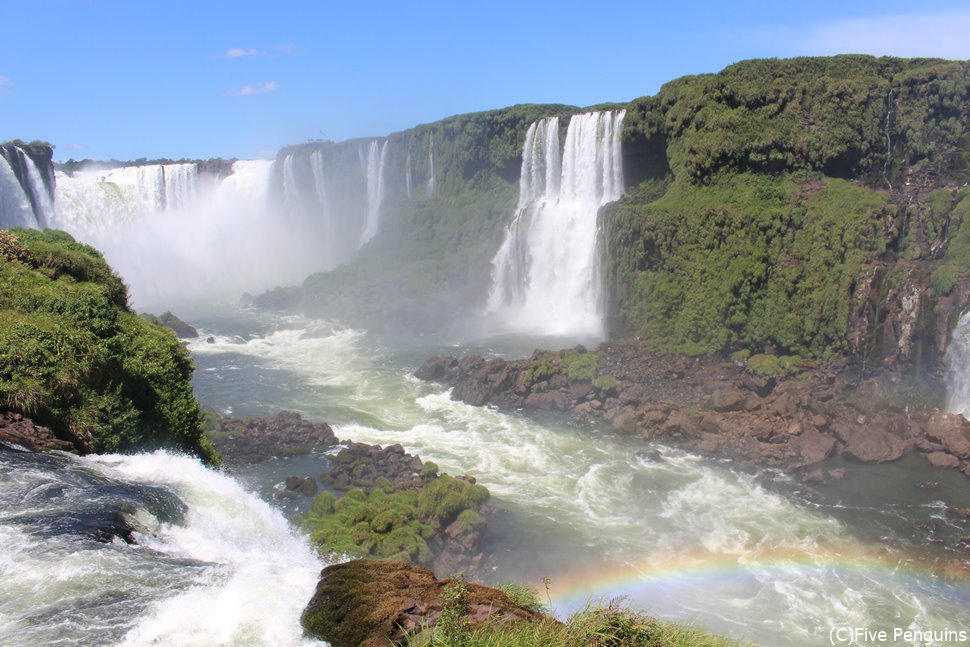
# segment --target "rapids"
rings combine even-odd
[[[194,387],[204,402],[223,412],[241,416],[270,414],[284,407],[333,424],[338,438],[384,444],[397,442],[450,473],[470,473],[491,490],[499,509],[486,542],[493,556],[488,582],[521,581],[537,585],[545,597],[543,578],[549,578],[549,599],[563,616],[592,600],[622,595],[637,608],[768,645],[828,645],[828,628],[841,626],[916,629],[969,628],[965,608],[970,599],[968,584],[950,582],[935,574],[949,554],[928,552],[919,525],[942,524],[949,540],[959,538],[960,526],[947,521],[944,501],[965,500],[969,489],[960,474],[950,480],[911,462],[866,470],[823,493],[811,492],[780,474],[739,472],[731,462],[708,459],[663,445],[647,445],[605,431],[570,426],[553,419],[535,419],[453,401],[442,388],[410,377],[419,362],[429,354],[476,352],[517,355],[542,343],[535,338],[510,337],[465,341],[459,336],[397,342],[321,321],[240,311],[198,316],[202,337],[189,345],[198,363]],[[309,458],[292,464],[293,473],[307,477],[326,468],[325,456],[315,467]],[[911,485],[922,477],[936,478],[935,488],[921,490]],[[262,495],[271,498],[278,487],[263,479]],[[265,466],[282,475],[279,458]],[[564,340],[546,339],[547,345],[558,347]],[[242,478],[256,479],[257,466]]]

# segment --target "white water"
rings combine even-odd
[[[967,585],[945,583],[928,572],[913,575],[905,566],[919,556],[887,549],[896,539],[905,543],[909,529],[869,532],[897,514],[895,510],[861,507],[844,516],[858,521],[854,529],[832,514],[842,509],[808,505],[763,488],[757,477],[683,451],[592,430],[576,429],[452,401],[442,388],[410,378],[413,360],[443,349],[411,346],[397,350],[363,333],[298,317],[275,319],[260,315],[248,323],[202,324],[203,336],[213,334],[215,343],[191,342],[197,365],[196,388],[207,404],[239,416],[262,415],[285,407],[334,424],[337,437],[382,444],[401,443],[409,451],[440,464],[444,472],[473,474],[509,513],[492,517],[499,536],[493,539],[490,582],[514,580],[535,584],[549,576],[560,614],[582,606],[588,597],[627,595],[630,602],[647,612],[729,633],[768,645],[828,645],[828,627],[841,625],[916,628],[966,627]],[[603,574],[613,574],[619,581],[603,583]],[[460,345],[451,352],[475,350]]]
[[[436,179],[435,172],[434,149],[434,143],[433,139],[429,134],[429,177],[427,185],[427,193],[428,197],[434,197],[435,191],[435,185]]]
[[[947,392],[947,411],[951,413],[958,413],[970,419],[970,311],[961,317],[951,334],[951,340],[947,348],[945,357],[946,369],[945,380]]]
[[[194,459],[162,452],[150,454],[80,458],[0,455],[4,470],[0,470],[0,534],[4,548],[0,556],[0,644],[11,647],[55,644],[80,645],[264,646],[320,644],[303,640],[298,618],[314,588],[321,563],[302,537],[294,532],[280,513],[229,477],[203,467]],[[137,546],[119,542],[104,544],[69,533],[71,515],[86,509],[109,515],[117,509],[137,527]],[[173,494],[184,504],[184,514],[172,516],[171,506],[157,503]]]
[[[366,161],[367,211],[365,225],[362,232],[359,247],[365,244],[377,234],[380,224],[380,211],[385,195],[385,185],[384,174],[387,146],[387,140],[380,144],[376,140],[369,143]]]
[[[174,303],[197,300],[236,300],[242,292],[272,288],[276,285],[298,283],[310,272],[322,269],[316,223],[295,216],[287,226],[281,226],[279,210],[273,208],[268,198],[273,162],[260,160],[234,162],[233,173],[216,184],[202,186],[192,172],[193,165],[176,165],[165,170],[148,167],[83,172],[71,177],[60,175],[58,181],[56,226],[99,248],[129,284],[134,305],[140,308],[170,307]],[[158,209],[164,203],[173,208]]]
[[[0,156],[0,227],[19,227],[42,228],[50,223],[54,215],[54,205],[52,197],[44,181],[43,175],[32,158],[21,147],[13,146],[12,150],[24,172],[26,186],[21,186],[12,167],[5,157]]]
[[[30,190],[36,202],[35,216],[40,227],[44,227],[51,222],[54,215],[54,204],[52,196],[44,182],[42,174],[31,157],[28,156],[25,152],[18,148],[24,160],[27,171],[27,177]]]
[[[412,165],[410,149],[407,153],[405,168],[405,179],[406,195],[409,200],[411,199],[413,190],[412,171],[411,167]]]
[[[38,224],[28,197],[7,160],[0,155],[0,226],[7,227],[31,227],[36,228]]]
[[[564,145],[560,148],[558,118],[547,118],[530,125],[524,145],[517,212],[493,261],[492,282],[487,311],[496,315],[510,330],[556,334],[571,334],[603,337],[603,318],[600,279],[597,264],[597,216],[600,206],[620,198],[624,189],[620,140],[624,111],[588,113],[571,117]]]

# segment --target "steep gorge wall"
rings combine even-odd
[[[315,315],[338,316],[361,326],[426,330],[439,327],[446,321],[484,304],[490,283],[491,263],[516,204],[523,142],[529,125],[544,116],[575,114],[579,109],[558,105],[521,105],[500,110],[456,116],[377,139],[386,146],[383,174],[384,190],[377,233],[350,263],[335,270],[310,276],[302,286],[301,299],[307,311]],[[333,175],[333,186],[356,187],[335,200],[341,208],[361,213],[366,186],[360,170],[371,140],[354,140],[340,143],[314,142],[284,149],[277,158],[275,187],[284,185],[280,160],[289,155],[300,158],[304,176],[308,175],[311,156],[322,155]]]
[[[638,336],[656,349],[692,353],[764,351],[831,359],[848,356],[861,364],[927,368],[938,372],[952,323],[968,302],[967,273],[970,263],[963,222],[970,206],[964,186],[970,179],[970,66],[964,62],[842,56],[827,58],[746,61],[717,74],[681,78],[664,86],[658,95],[636,100],[629,105],[624,130],[624,160],[628,190],[626,197],[602,211],[602,248],[609,299],[609,324],[613,335]]]

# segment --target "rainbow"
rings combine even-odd
[[[564,615],[596,603],[616,598],[661,599],[670,591],[682,587],[711,587],[741,581],[788,579],[795,575],[820,575],[834,574],[842,577],[856,575],[867,581],[893,582],[893,588],[919,582],[919,588],[946,586],[948,598],[955,595],[970,607],[970,567],[946,569],[947,563],[924,556],[891,551],[883,547],[872,548],[846,545],[825,549],[779,548],[741,554],[724,554],[697,549],[653,555],[639,562],[609,563],[576,571],[560,573],[537,584],[541,599],[547,598],[558,615]]]

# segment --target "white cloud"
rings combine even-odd
[[[271,92],[275,92],[279,87],[278,81],[270,81],[260,85],[245,85],[240,88],[231,89],[226,92],[227,94],[237,96],[246,96]]]
[[[260,56],[265,54],[265,52],[254,48],[229,48],[224,54],[224,58],[239,58],[253,56]]]
[[[955,59],[970,59],[970,10],[957,12],[872,16],[837,20],[819,24],[785,35],[795,38],[787,43],[803,54],[823,54],[856,53],[910,57],[939,57]]]
[[[0,86],[9,86],[14,84],[13,80],[11,78],[4,76],[0,76]]]

